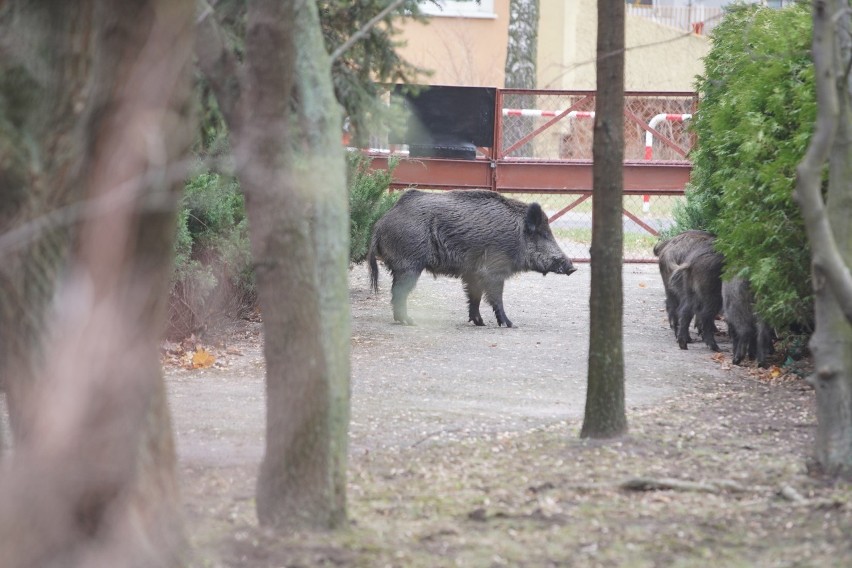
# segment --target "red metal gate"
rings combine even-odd
[[[385,169],[391,156],[399,160],[393,176],[393,188],[463,189],[480,188],[515,194],[525,201],[538,201],[547,211],[556,234],[568,254],[578,261],[587,261],[591,227],[593,114],[595,106],[595,91],[554,91],[503,89],[497,91],[495,102],[494,148],[478,148],[476,159],[408,158],[405,148],[376,147],[365,151],[372,157],[372,168]],[[659,230],[670,224],[673,204],[682,197],[691,169],[688,153],[695,140],[685,123],[697,108],[697,94],[690,92],[630,92],[625,94],[625,153],[624,170],[625,262],[655,261],[651,249]]]

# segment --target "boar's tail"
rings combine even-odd
[[[673,289],[680,292],[685,290],[686,283],[688,276],[688,272],[690,268],[690,264],[682,264],[676,266],[671,274],[669,281],[669,286]]]
[[[376,252],[377,244],[375,239],[373,239],[368,256],[368,260],[370,272],[370,279],[371,287],[374,293],[378,293],[378,279],[379,273]]]

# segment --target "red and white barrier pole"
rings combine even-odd
[[[649,123],[650,131],[646,131],[645,136],[645,149],[644,160],[653,160],[653,141],[654,135],[652,131],[663,121],[678,122],[682,122],[692,118],[692,114],[673,114],[661,113],[653,117]],[[643,195],[643,212],[648,212],[650,209],[650,195]]]
[[[505,108],[501,110],[503,116],[516,116],[539,117],[555,117],[559,115],[563,112],[558,110],[554,111],[534,109],[515,109]],[[572,111],[565,115],[569,118],[594,118],[595,114],[594,112],[578,111]]]

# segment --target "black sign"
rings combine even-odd
[[[394,96],[403,98],[403,106],[410,112],[405,133],[390,133],[390,144],[408,144],[410,156],[462,158],[474,159],[477,147],[493,147],[494,137],[494,117],[496,94],[496,88],[444,86],[421,87],[416,94],[402,93],[402,86],[396,85]]]

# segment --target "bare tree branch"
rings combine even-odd
[[[812,250],[812,260],[815,272],[826,279],[843,311],[847,320],[852,324],[852,276],[841,255],[831,229],[821,192],[822,172],[836,135],[840,109],[837,92],[837,85],[832,62],[835,55],[832,22],[835,15],[827,14],[825,0],[818,0],[814,5],[813,54],[817,100],[819,111],[812,140],[804,157],[797,169],[797,183],[794,196],[801,209]]]
[[[359,40],[369,33],[369,31],[389,13],[401,5],[406,0],[395,0],[369,21],[331,54],[330,59],[332,63],[355,44]]]

